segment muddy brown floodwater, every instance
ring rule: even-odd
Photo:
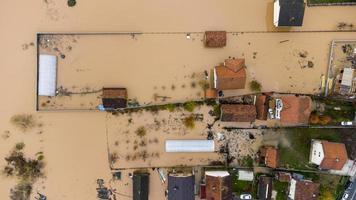
[[[0,81],[0,88],[3,93],[0,103],[0,134],[0,158],[5,157],[17,142],[25,142],[26,155],[32,156],[39,151],[44,151],[46,165],[45,170],[46,177],[36,183],[34,190],[44,193],[51,200],[92,200],[96,199],[96,178],[110,179],[110,173],[107,153],[107,141],[105,135],[105,113],[91,112],[35,112],[36,70],[36,32],[114,32],[124,31],[165,32],[165,34],[139,37],[144,49],[163,47],[169,49],[173,48],[181,62],[196,63],[199,71],[213,65],[228,56],[246,56],[248,65],[249,78],[254,77],[262,81],[265,89],[300,91],[311,93],[319,86],[319,76],[326,72],[329,45],[332,39],[356,39],[355,33],[286,33],[256,34],[248,33],[228,38],[228,47],[219,53],[203,52],[198,37],[195,43],[186,41],[183,34],[167,34],[174,32],[201,32],[207,30],[222,30],[243,32],[254,31],[273,31],[271,17],[271,0],[232,0],[220,1],[216,0],[176,1],[158,0],[148,1],[140,0],[134,1],[112,0],[101,1],[93,0],[77,1],[77,6],[68,8],[65,0],[40,0],[34,1],[0,0]],[[303,27],[290,29],[303,31],[320,30],[337,30],[337,25],[341,22],[356,24],[356,7],[351,6],[339,7],[315,7],[306,9]],[[25,133],[10,124],[10,118],[17,114],[32,114],[43,123],[39,134],[37,129]],[[9,192],[16,182],[13,178],[0,177],[0,199],[9,199]],[[164,189],[155,173],[151,180],[151,185],[158,188],[150,190],[150,198],[157,200],[164,199]],[[171,87],[170,77],[175,76],[173,71],[168,72],[158,77],[159,85],[147,81],[143,84],[150,84],[149,89],[153,90],[153,85]],[[315,67],[300,69],[298,51],[307,51]],[[131,182],[125,171],[123,181],[119,186],[119,193],[131,195]],[[145,60],[152,62],[146,55],[130,56],[138,63]],[[143,101],[151,97],[151,90],[141,97]],[[77,73],[88,73],[86,64]],[[89,76],[89,81],[96,82],[95,77]],[[293,77],[290,82],[284,79],[289,76]],[[177,93],[177,98],[183,98],[182,93]],[[0,166],[4,166],[5,160],[0,160]],[[133,95],[138,96],[141,91],[137,90]],[[179,80],[183,72],[179,72],[177,77]],[[141,69],[143,74],[150,69]],[[284,40],[289,40],[289,42],[278,43]],[[192,57],[187,57],[186,50]],[[163,77],[168,73],[172,73],[167,77]],[[131,199],[123,196],[122,199]],[[293,88],[288,87],[293,84]]]

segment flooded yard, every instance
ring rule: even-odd
[[[57,97],[39,97],[38,105],[40,110],[85,110],[94,109],[101,104],[101,88],[106,87],[127,87],[129,99],[137,101],[141,105],[150,105],[203,99],[204,93],[200,84],[204,79],[204,71],[209,72],[229,57],[245,58],[247,69],[247,82],[256,79],[262,84],[262,91],[271,91],[314,94],[320,92],[321,82],[321,76],[327,73],[329,50],[331,42],[335,37],[342,38],[351,38],[354,33],[238,33],[228,33],[227,46],[223,48],[205,48],[203,43],[204,33],[191,34],[189,39],[185,34],[148,34],[84,35],[41,35],[39,53],[57,55],[58,61]],[[225,91],[225,96],[234,96],[251,93],[247,83],[246,89]]]

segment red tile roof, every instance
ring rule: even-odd
[[[126,88],[103,88],[103,91],[102,98],[121,98],[126,99],[127,97],[127,92]]]
[[[255,121],[256,115],[256,107],[253,105],[232,104],[231,104],[225,104],[221,106],[221,121],[228,122],[251,122]]]
[[[324,154],[324,158],[320,165],[320,168],[325,169],[341,170],[346,163],[348,159],[348,157],[346,149],[345,144],[341,143],[337,143],[325,141],[322,141],[322,143]]]
[[[278,164],[278,150],[274,147],[270,146],[266,146],[261,148],[261,156],[264,157],[265,163],[267,167],[273,168],[277,168]]]
[[[216,177],[207,175],[205,176],[206,180],[206,199],[209,200],[231,200],[232,198],[232,183],[231,176],[221,177]]]
[[[234,72],[237,72],[243,68],[247,67],[245,65],[245,59],[239,58],[235,58],[237,59],[233,58],[233,59],[230,58],[225,60],[224,65],[225,66]]]
[[[226,46],[226,42],[227,38],[226,31],[206,31],[205,34],[204,42],[206,47],[222,47]]]
[[[257,115],[257,119],[262,120],[267,120],[268,111],[268,107],[267,96],[265,95],[258,95],[256,99],[256,105]]]
[[[296,183],[295,196],[294,200],[318,200],[319,198],[319,190],[320,184],[311,182],[311,181],[304,180],[302,181],[297,181]]]
[[[283,108],[281,112],[281,123],[287,125],[297,125],[308,124],[309,119],[311,112],[312,106],[312,102],[311,98],[307,96],[285,95],[281,97],[283,104]]]
[[[241,89],[243,89],[245,88],[246,80],[246,72],[245,68],[240,69],[239,71],[235,72],[229,68],[225,66],[217,66],[215,68],[217,83],[216,88],[219,90]]]

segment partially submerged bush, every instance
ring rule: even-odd
[[[67,3],[68,6],[71,7],[72,7],[76,5],[76,0],[68,0]]]
[[[250,90],[254,92],[261,92],[262,87],[260,83],[258,81],[254,80],[252,80],[249,84]]]
[[[332,122],[332,118],[330,116],[326,115],[318,115],[314,113],[312,113],[309,119],[310,124],[317,124],[326,125],[331,123]]]
[[[25,144],[23,142],[19,142],[21,143],[17,143],[15,146],[15,149],[20,151],[21,150],[25,147]]]
[[[140,127],[135,131],[136,135],[140,137],[141,138],[145,136],[146,135],[146,131],[145,127],[142,126]]]
[[[4,159],[8,162],[4,169],[4,173],[8,176],[16,176],[22,180],[24,182],[31,182],[44,175],[42,170],[44,166],[44,164],[42,161],[33,159],[28,159],[24,158],[24,154],[22,152],[18,151],[13,151],[9,156]]]
[[[183,107],[186,111],[193,112],[196,106],[196,103],[194,101],[191,101],[184,103]]]
[[[195,127],[195,119],[194,115],[190,115],[189,117],[184,118],[183,122],[185,126],[186,127],[192,129]]]
[[[25,132],[37,126],[36,120],[34,116],[33,115],[25,114],[20,114],[18,115],[13,115],[15,116],[11,117],[10,122],[16,127],[20,129]]]
[[[206,80],[203,80],[199,81],[199,83],[200,87],[204,90],[208,89],[210,86],[208,81]]]
[[[13,200],[29,200],[32,190],[32,184],[28,183],[20,183],[10,190],[10,199]]]
[[[165,104],[165,109],[166,109],[170,112],[174,112],[176,108],[176,105],[174,104],[167,104],[166,106]]]
[[[20,181],[10,192],[10,200],[29,200],[32,190],[32,186],[35,181],[39,178],[43,176],[43,166],[44,168],[43,158],[38,157],[37,159],[33,159],[25,158],[23,153],[21,150],[26,146],[22,143],[18,143],[10,154],[9,156],[5,157],[7,164],[4,168],[3,173],[7,176],[16,176]],[[42,152],[35,154],[38,155],[42,155]]]

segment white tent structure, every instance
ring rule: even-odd
[[[253,181],[254,177],[254,175],[253,171],[241,170],[239,170],[238,173],[238,180],[249,181]]]
[[[215,150],[215,145],[213,140],[166,140],[165,144],[166,152],[210,152],[214,152]]]
[[[39,57],[38,86],[38,95],[43,96],[55,96],[56,94],[57,66],[57,56],[53,55],[40,54]]]

